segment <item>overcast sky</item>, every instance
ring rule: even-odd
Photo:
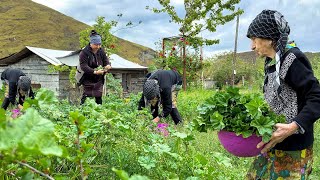
[[[159,7],[158,0],[67,0],[32,0],[35,2],[42,4],[58,11],[64,14],[89,25],[93,25],[97,16],[101,16],[105,17],[106,21],[117,20],[117,14],[122,13],[123,17],[119,21],[121,28],[129,21],[136,23],[142,20],[142,23],[136,27],[128,29],[120,30],[114,33],[118,37],[158,50],[160,48],[155,43],[160,41],[163,37],[178,36],[178,25],[169,22],[170,18],[165,14],[156,14],[145,8],[146,6],[155,7]],[[256,15],[265,9],[277,10],[281,12],[289,23],[291,30],[289,38],[295,41],[302,51],[316,52],[320,52],[320,45],[319,41],[320,35],[320,0],[242,0],[238,6],[245,11],[240,17],[238,40],[238,52],[250,51],[250,41],[246,36],[247,28]],[[204,48],[204,54],[207,58],[216,53],[227,51],[233,51],[234,47],[234,41],[236,25],[236,19],[222,26],[220,26],[215,33],[202,32],[201,36],[210,39],[220,38],[220,44],[214,45]],[[183,0],[170,0],[176,6],[178,11],[182,10],[183,6]]]

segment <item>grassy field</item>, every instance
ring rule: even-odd
[[[163,119],[162,123],[169,123],[169,136],[165,137],[155,130],[149,110],[137,111],[137,102],[140,96],[131,96],[125,99],[121,99],[115,96],[105,97],[103,105],[97,106],[93,100],[88,99],[85,104],[79,107],[71,105],[66,101],[52,103],[42,101],[42,105],[38,110],[42,117],[47,119],[55,124],[54,134],[58,139],[59,144],[67,150],[69,158],[60,158],[48,156],[40,156],[36,150],[34,154],[23,149],[16,154],[23,154],[27,159],[23,158],[22,160],[40,169],[45,166],[37,161],[41,157],[41,162],[50,162],[50,175],[56,178],[75,179],[80,179],[78,159],[82,159],[89,175],[88,179],[120,179],[112,169],[114,168],[125,171],[131,176],[139,175],[151,179],[185,179],[192,180],[199,179],[210,180],[214,179],[223,180],[243,180],[254,158],[241,158],[233,156],[224,149],[217,138],[217,132],[213,131],[202,133],[194,130],[190,123],[198,115],[196,110],[198,105],[204,102],[204,100],[214,94],[215,90],[195,90],[180,92],[178,99],[178,108],[184,120],[182,125],[174,126],[171,118]],[[320,147],[320,123],[316,122],[315,127],[314,160],[313,171],[311,179],[316,180],[320,177],[320,157],[317,151]],[[75,135],[80,133],[70,119],[70,112],[79,111],[85,118],[81,125],[82,131],[80,140],[83,147],[90,144],[87,148],[79,149],[75,145]],[[0,178],[15,179],[20,175],[13,176],[9,174],[1,176],[3,172],[19,171],[28,172],[10,161],[0,161]],[[29,172],[29,176],[41,177]],[[13,156],[14,162],[21,157]],[[10,148],[7,153],[11,154]],[[26,117],[23,121],[28,121]]]

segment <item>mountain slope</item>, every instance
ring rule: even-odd
[[[30,0],[1,0],[0,13],[0,25],[0,58],[10,55],[19,51],[26,46],[31,46],[54,49],[69,50],[75,50],[79,49],[79,32],[85,29],[89,26],[59,12],[42,5],[36,3]],[[115,45],[119,47],[118,54],[124,58],[131,60],[140,64],[146,65],[150,64],[150,60],[153,56],[154,52],[152,49],[118,38],[118,43]],[[152,55],[147,58],[141,58],[141,54],[144,54],[145,51]]]

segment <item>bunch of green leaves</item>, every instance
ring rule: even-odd
[[[214,130],[224,130],[234,132],[238,135],[242,134],[241,135],[245,138],[255,134],[258,136],[262,136],[263,141],[267,142],[270,138],[272,134],[274,125],[281,122],[285,122],[285,117],[277,115],[272,111],[271,111],[261,95],[259,94],[252,94],[244,95],[240,94],[238,88],[229,87],[224,91],[220,91],[216,92],[213,96],[207,99],[203,104],[198,107],[199,117],[193,121],[193,123],[196,129],[201,132],[206,131],[209,129]]]
[[[95,71],[99,70],[104,70],[104,67],[100,65],[98,67],[93,70],[97,70]]]

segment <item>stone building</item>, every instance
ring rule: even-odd
[[[0,73],[4,71],[7,68],[19,68],[31,78],[33,88],[46,88],[54,91],[57,96],[61,98],[68,98],[73,91],[75,91],[75,87],[70,83],[69,76],[69,72],[49,72],[49,66],[51,65],[55,66],[64,65],[75,67],[79,61],[78,57],[79,57],[80,50],[76,51],[68,51],[47,49],[27,46],[19,52],[4,58],[0,59]],[[145,75],[147,72],[147,67],[145,67],[127,60],[121,57],[116,54],[112,54],[109,58],[111,62],[112,68],[111,72],[115,78],[120,80],[124,93],[133,93],[142,91],[142,85],[145,79]]]

